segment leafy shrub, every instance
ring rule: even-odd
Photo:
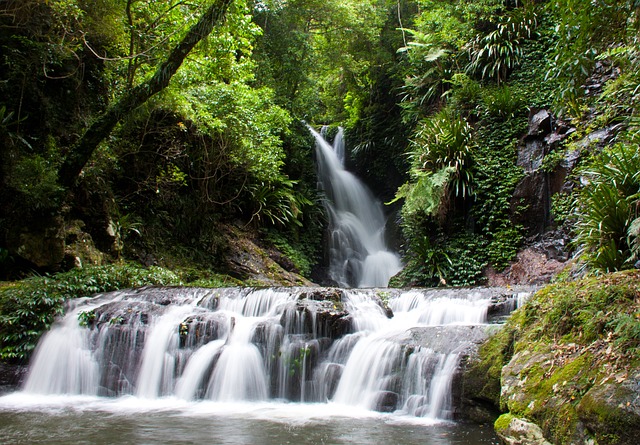
[[[483,270],[487,264],[486,241],[479,235],[471,234],[463,229],[448,237],[443,234],[442,230],[436,230],[436,236],[429,236],[426,230],[414,230],[417,233],[409,238],[407,264],[401,273],[392,281],[391,286],[401,287],[411,285],[436,286],[442,285],[455,286],[469,286],[481,284],[484,280]],[[410,227],[404,230],[410,232]]]
[[[585,168],[583,173],[591,181],[581,192],[578,205],[579,215],[575,243],[580,249],[586,265],[598,271],[614,271],[631,266],[633,258],[632,249],[636,242],[632,232],[637,231],[635,222],[640,201],[640,161],[637,144],[619,143],[604,150],[599,156],[595,156],[589,166]]]
[[[435,286],[446,284],[446,272],[452,263],[444,248],[444,239],[440,233],[432,238],[429,234],[431,231],[418,227],[420,219],[404,223],[403,230],[408,241],[406,258],[407,263],[403,270],[391,280],[389,285],[393,287],[416,286]]]
[[[296,182],[281,176],[272,181],[255,183],[248,186],[248,190],[253,210],[252,219],[256,219],[258,222],[285,227],[294,224],[300,226],[303,208],[313,203],[302,194],[297,192],[294,188]]]
[[[558,226],[563,225],[566,221],[575,221],[576,193],[556,193],[551,198],[551,213],[554,221]]]
[[[552,0],[548,6],[556,18],[557,24],[555,31],[557,39],[548,77],[557,81],[555,100],[557,108],[579,115],[580,109],[580,99],[584,93],[584,81],[592,73],[597,58],[622,42],[632,41],[637,34],[637,27],[630,23],[636,15],[637,3],[633,0],[624,0],[613,2],[593,2],[589,0]]]
[[[414,181],[403,184],[397,191],[395,198],[389,204],[401,199],[405,199],[402,209],[402,214],[405,219],[420,215],[423,217],[436,216],[444,213],[443,206],[445,202],[444,198],[446,194],[447,186],[453,173],[453,169],[449,167],[430,174],[418,171],[414,172]]]
[[[522,98],[515,94],[508,85],[502,85],[502,86],[488,90],[482,97],[482,107],[486,114],[504,119],[515,117],[517,113],[526,110]]]
[[[476,152],[474,167],[474,184],[475,202],[470,214],[484,239],[489,243],[489,261],[497,268],[505,266],[508,261],[513,259],[522,239],[519,228],[514,228],[511,221],[513,209],[511,199],[516,186],[524,176],[523,169],[515,167],[516,157],[516,138],[526,130],[527,120],[519,116],[502,121],[494,117],[486,117],[486,123],[478,131],[478,144],[480,148]]]
[[[470,57],[471,61],[466,70],[470,73],[475,73],[486,79],[493,79],[499,84],[506,80],[509,71],[518,65],[523,55],[522,45],[524,40],[532,37],[537,24],[537,16],[529,9],[517,9],[502,17],[502,21],[495,24],[495,29],[486,34],[478,34],[473,41]]]
[[[477,106],[482,97],[482,86],[478,81],[471,79],[466,73],[455,73],[447,83],[451,86],[451,89],[445,92],[445,96],[449,98],[449,104],[454,107],[465,110],[471,110]]]
[[[447,247],[448,256],[451,262],[450,266],[445,278],[447,283],[452,286],[469,286],[481,284],[485,279],[483,275],[483,271],[488,262],[487,251],[487,242],[481,235],[468,233],[467,231],[461,230],[449,239]]]
[[[273,230],[267,232],[267,240],[273,244],[279,251],[283,253],[286,258],[292,262],[300,274],[307,277],[310,275],[312,266],[314,262],[312,259],[315,252],[312,245],[304,245],[298,242],[294,242],[288,239],[282,234]]]
[[[453,168],[449,186],[450,190],[458,197],[466,197],[472,194],[470,187],[472,178],[470,169],[474,145],[472,137],[472,129],[468,122],[458,114],[446,109],[423,121],[416,130],[412,142],[412,150],[413,167],[414,171],[435,173],[445,168]]]
[[[413,40],[397,51],[408,54],[410,64],[414,66],[413,75],[407,77],[402,88],[402,98],[399,106],[403,107],[405,121],[415,121],[421,114],[421,108],[425,107],[439,98],[444,91],[444,80],[451,76],[450,68],[452,56],[451,51],[444,46],[442,42],[434,41],[434,35],[430,33],[424,33],[414,30],[404,29],[403,31],[413,35]]]
[[[35,277],[20,281],[0,289],[0,339],[2,343],[0,354],[0,360],[18,361],[27,359],[35,347],[39,338],[50,326],[56,317],[64,312],[64,304],[66,300],[119,289],[149,285],[170,285],[181,284],[177,275],[170,271],[157,267],[143,268],[126,264],[118,265],[100,266],[82,269],[77,269],[51,277]]]

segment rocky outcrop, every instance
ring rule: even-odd
[[[576,283],[565,283],[546,287],[535,295],[523,308],[512,315],[503,329],[480,348],[481,359],[475,375],[482,385],[482,370],[490,379],[484,386],[478,386],[478,393],[494,398],[496,384],[500,389],[500,410],[505,414],[496,421],[495,426],[503,444],[557,444],[626,445],[637,444],[640,431],[640,373],[637,366],[637,336],[634,325],[640,302],[638,298],[638,271],[628,271],[595,278],[585,278]]]
[[[511,211],[514,223],[521,224],[525,227],[528,236],[537,236],[542,234],[553,225],[551,210],[551,198],[555,193],[571,191],[573,184],[568,179],[583,153],[602,148],[612,141],[620,127],[619,125],[609,126],[592,131],[568,148],[561,145],[569,136],[576,132],[576,128],[554,116],[546,108],[530,112],[528,130],[518,147],[517,158],[517,165],[523,168],[525,176],[516,187],[511,199]]]
[[[231,275],[250,284],[254,284],[262,286],[313,286],[314,284],[297,273],[294,269],[287,270],[282,266],[292,267],[292,263],[283,261],[277,262],[273,259],[284,258],[283,256],[270,249],[262,247],[246,232],[242,232],[240,228],[228,226],[224,231],[228,251],[225,256],[226,267]]]
[[[61,218],[43,218],[36,223],[32,223],[28,226],[23,227],[16,239],[9,240],[8,245],[9,251],[18,255],[38,268],[53,270],[58,270],[65,255],[64,232]]]

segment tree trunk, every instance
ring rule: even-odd
[[[120,120],[132,111],[143,104],[154,95],[168,86],[171,79],[195,45],[210,34],[216,24],[222,20],[232,0],[215,0],[195,25],[191,27],[180,43],[176,46],[150,79],[128,91],[95,120],[78,141],[70,150],[59,170],[59,179],[61,184],[66,187],[70,187],[75,184],[82,170],[97,147],[110,133]]]

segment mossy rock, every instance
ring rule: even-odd
[[[611,383],[595,386],[585,394],[577,408],[578,415],[587,428],[595,437],[599,443],[605,443],[614,445],[630,445],[638,443],[640,432],[640,372],[632,377],[619,382],[614,379]],[[622,375],[618,379],[623,380]]]
[[[551,445],[545,438],[540,427],[535,424],[524,419],[519,418],[507,413],[499,417],[494,424],[494,428],[503,443],[509,445]]]

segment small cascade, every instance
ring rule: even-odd
[[[329,270],[330,277],[342,287],[385,287],[393,275],[400,271],[401,267],[399,256],[387,248],[385,238],[385,218],[381,204],[364,184],[344,167],[345,150],[342,128],[335,137],[333,144],[329,144],[321,134],[310,128],[316,140],[316,147],[319,183],[327,198],[325,204],[329,217],[329,255],[330,259]]]
[[[444,419],[455,418],[456,406],[452,391],[462,357],[483,337],[488,315],[498,305],[513,304],[526,293],[489,288],[478,290],[427,290],[304,288],[245,289],[148,288],[105,294],[81,301],[42,338],[34,356],[24,391],[35,394],[67,394],[109,397],[132,396],[148,400],[175,398],[193,403],[202,400],[219,403],[283,401],[333,404],[400,415]]]
[[[26,392],[42,394],[80,394],[93,395],[97,394],[98,386],[99,364],[95,359],[90,348],[90,331],[80,328],[78,321],[79,310],[74,310],[47,334],[38,345],[32,365],[30,374],[24,386]]]

